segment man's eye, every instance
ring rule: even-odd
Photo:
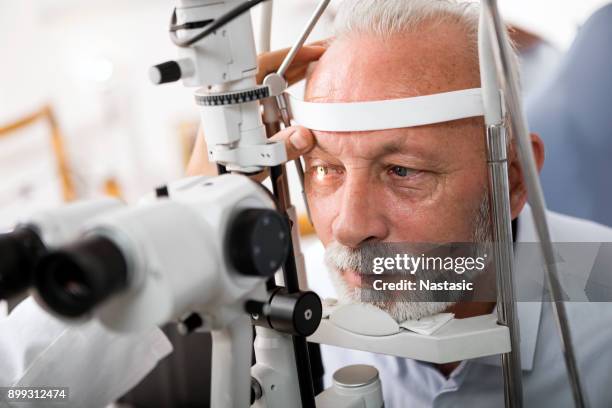
[[[329,168],[325,166],[320,165],[316,165],[314,171],[315,169],[315,174],[318,178],[322,178],[326,176],[329,172]]]
[[[312,165],[308,171],[309,175],[310,173],[314,179],[321,182],[329,182],[336,179],[336,177],[342,174],[342,169],[335,166],[325,165]]]
[[[416,170],[412,169],[402,166],[392,166],[389,170],[390,173],[396,176],[401,177],[407,177],[416,174],[417,172]]]

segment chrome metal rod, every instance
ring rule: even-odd
[[[277,72],[280,76],[284,77],[287,70],[293,61],[299,50],[304,44],[306,40],[317,23],[323,13],[329,4],[331,0],[321,0],[316,9],[314,13],[311,17],[296,43],[292,47],[287,55],[283,61]]]
[[[300,183],[301,188],[301,192],[303,200],[305,206],[308,219],[312,226],[312,221],[311,214],[305,191],[305,187],[304,168],[303,170],[301,159],[298,157],[294,162]],[[280,119],[285,127],[285,128],[291,126],[287,104],[284,93],[275,98],[280,115]]]
[[[510,336],[511,351],[502,355],[502,362],[504,381],[505,406],[519,408],[523,406],[522,379],[520,351],[520,337],[515,298],[515,288],[513,276],[513,246],[507,160],[506,148],[507,142],[505,128],[502,124],[489,126],[487,130],[487,148],[493,229],[493,248],[497,278],[497,302],[498,322],[508,327]]]
[[[510,47],[506,40],[505,32],[506,28],[501,19],[496,0],[486,0],[482,2],[488,15],[493,47],[502,88],[510,120],[510,128],[517,142],[519,156],[535,225],[539,237],[546,264],[547,286],[553,301],[552,303],[559,332],[568,375],[576,407],[586,407],[586,396],[581,385],[580,378],[572,343],[572,339],[565,306],[562,300],[562,291],[558,276],[551,239],[546,216],[546,206],[531,145],[530,137],[517,86],[517,75],[512,66]]]
[[[276,73],[281,77],[284,78],[287,70],[293,61],[299,50],[303,45],[319,20],[321,16],[329,4],[331,0],[321,0],[306,26],[296,42],[292,47],[283,61]],[[294,161],[299,178],[302,190],[302,194],[309,221],[312,223],[310,209],[306,197],[304,179],[304,172],[301,161],[298,159]],[[280,112],[281,119],[285,127],[290,127],[290,122],[288,108],[283,95],[280,95],[275,98]]]
[[[304,170],[301,159],[297,158],[294,162],[300,183],[301,187],[301,193],[304,203],[306,211],[307,218],[311,225],[313,225],[312,219],[305,189],[305,177]]]

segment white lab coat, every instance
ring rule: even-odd
[[[38,306],[32,298],[26,298],[8,317],[0,318],[0,387],[30,387],[53,386],[69,388],[69,400],[61,407],[88,408],[104,407],[133,387],[149,372],[154,368],[158,361],[171,352],[172,346],[160,329],[155,328],[139,334],[123,335],[111,332],[95,321],[77,325],[70,325],[51,316]],[[0,407],[16,407],[23,408],[47,406],[42,402],[8,404],[0,399]]]

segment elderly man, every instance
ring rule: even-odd
[[[361,275],[351,267],[365,245],[375,242],[469,242],[488,239],[488,183],[483,119],[471,118],[427,126],[367,132],[323,132],[294,127],[277,134],[274,139],[286,139],[289,156],[304,155],[306,166],[306,193],[316,231],[326,249],[326,260],[339,296],[347,297],[361,285]],[[314,102],[356,102],[410,97],[480,87],[477,47],[478,6],[445,1],[413,0],[347,0],[341,5],[336,22],[336,35],[309,77],[305,98]],[[442,365],[435,365],[388,356],[324,347],[323,354],[327,375],[345,364],[366,363],[377,366],[381,375],[386,407],[503,406],[503,383],[499,357],[485,358]],[[550,304],[542,302],[518,303],[525,406],[571,406],[572,398]],[[606,385],[612,350],[608,344],[612,334],[606,321],[612,318],[611,304],[568,303],[567,307],[583,383],[592,407],[612,405],[612,392]],[[537,241],[516,151],[512,145],[509,152],[510,203],[516,242]],[[495,304],[484,302],[433,303],[425,307],[390,302],[385,309],[397,320],[420,317],[447,309],[460,318],[492,313]],[[611,241],[612,229],[549,212],[549,222],[556,241]],[[544,163],[544,147],[540,137],[531,135],[532,147],[539,170]],[[205,148],[195,150],[190,170],[195,174],[203,167]],[[315,288],[318,278],[312,271],[309,279]]]
[[[326,259],[340,296],[346,298],[362,285],[360,273],[349,266],[367,244],[393,242],[468,242],[488,239],[488,181],[482,117],[425,126],[366,132],[312,132],[299,126],[286,129],[273,137],[285,142],[290,159],[304,155],[306,162],[306,191],[316,232],[326,248]],[[478,16],[477,7],[444,0],[346,0],[338,12],[336,36],[325,51],[319,47],[309,47],[301,53],[301,63],[321,57],[309,79],[306,91],[307,100],[327,103],[377,100],[410,97],[480,87],[476,37]],[[386,407],[494,407],[503,405],[502,375],[498,356],[442,365],[434,365],[405,359],[326,347],[322,352],[328,374],[343,365],[363,362],[376,366],[380,371]],[[572,398],[550,305],[540,300],[518,304],[525,406],[550,407],[571,406]],[[607,303],[595,304],[567,304],[583,385],[593,407],[609,407],[612,403],[612,390],[607,383],[611,363],[612,309]],[[537,241],[526,198],[526,191],[514,147],[509,148],[509,178],[511,213],[515,223],[516,242]],[[38,360],[49,363],[48,351],[56,343],[49,334],[43,347],[31,348],[26,362],[16,362],[13,372],[3,373],[14,384],[39,384],[46,380],[44,374],[53,372],[68,381],[82,370],[67,361],[63,372],[36,369]],[[382,306],[397,320],[420,317],[450,309],[458,319],[494,312],[494,302],[429,303],[426,308],[408,303]],[[612,241],[612,229],[552,213],[548,214],[553,236],[559,241]],[[89,354],[122,355],[137,343],[144,352],[152,352],[140,365],[147,368],[169,351],[158,332],[140,340],[127,338],[121,346],[87,347],[88,340],[74,345],[85,360]],[[199,139],[189,168],[191,175],[209,172],[203,137]],[[125,371],[118,358],[114,362],[116,390],[123,389],[143,372]],[[103,379],[92,385],[74,380],[72,392],[85,399],[89,390],[105,387]],[[533,134],[532,145],[538,167],[544,164],[543,142]],[[98,332],[63,333],[56,337],[87,339]],[[262,59],[262,73],[275,63],[278,53]],[[316,286],[319,271],[311,271],[310,281]],[[29,314],[41,314],[30,307]],[[26,304],[20,313],[28,312]]]

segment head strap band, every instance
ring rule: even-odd
[[[295,123],[313,130],[341,132],[350,131],[368,131],[419,126],[484,115],[484,111],[481,88],[469,89],[407,98],[375,101],[340,103],[316,103],[303,101],[290,95],[287,99],[292,117]]]

